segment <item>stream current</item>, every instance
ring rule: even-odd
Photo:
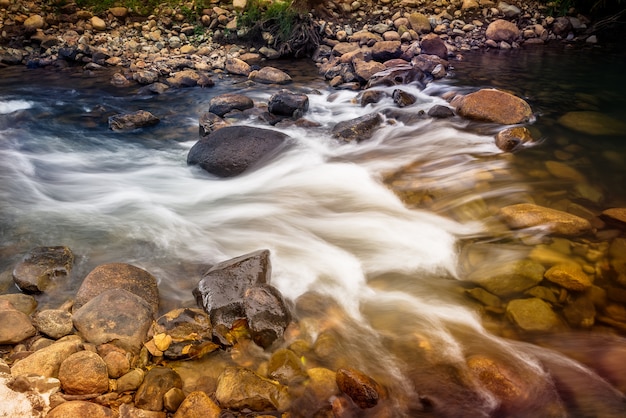
[[[491,316],[466,294],[463,248],[468,242],[485,244],[484,262],[490,266],[527,256],[530,247],[493,219],[498,207],[532,201],[547,205],[563,199],[577,201],[590,210],[626,206],[626,137],[596,137],[567,130],[555,122],[566,111],[594,108],[622,120],[626,119],[625,85],[619,82],[619,56],[591,51],[585,66],[574,51],[559,49],[467,54],[463,61],[455,62],[451,77],[420,90],[412,85],[401,87],[418,98],[416,104],[402,111],[414,114],[446,102],[438,96],[450,90],[469,92],[483,86],[506,89],[528,100],[538,118],[531,128],[541,142],[514,154],[505,154],[494,145],[493,135],[499,127],[454,118],[441,120],[419,117],[396,120],[389,117],[371,139],[358,143],[339,143],[329,132],[337,122],[395,107],[390,98],[362,108],[356,100],[357,92],[330,90],[310,63],[275,63],[294,77],[290,90],[309,94],[310,107],[305,116],[319,127],[274,127],[296,139],[296,145],[263,166],[234,178],[219,179],[186,164],[187,152],[198,139],[198,119],[214,96],[228,92],[242,93],[263,105],[278,87],[249,84],[237,77],[216,78],[216,87],[172,90],[160,95],[139,94],[137,89],[116,89],[108,84],[108,76],[87,78],[79,74],[17,68],[0,68],[0,270],[6,279],[15,263],[34,246],[68,245],[77,257],[71,277],[37,298],[41,306],[56,307],[74,295],[83,277],[98,264],[123,261],[143,268],[158,278],[162,313],[177,307],[196,305],[191,292],[209,265],[263,248],[271,250],[272,282],[296,306],[299,329],[292,332],[313,346],[319,365],[332,369],[348,366],[363,370],[387,389],[379,407],[363,412],[364,416],[517,417],[620,417],[626,414],[624,399],[626,344],[622,331],[601,327],[535,336],[516,331],[503,316]],[[582,196],[574,183],[542,176],[543,162],[561,154],[585,173],[593,191]],[[126,133],[108,130],[107,116],[143,109],[162,119],[158,126]],[[242,117],[234,123],[267,126],[253,117]],[[257,368],[267,355],[255,352],[249,364]],[[189,379],[203,380],[198,366]],[[2,292],[17,292],[14,287],[4,284]],[[312,407],[302,398],[302,410]],[[481,378],[484,369],[491,378]]]

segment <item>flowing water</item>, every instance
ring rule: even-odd
[[[296,145],[263,166],[235,178],[219,179],[186,164],[187,152],[198,139],[198,119],[214,96],[228,91],[246,94],[262,105],[277,89],[223,76],[214,87],[173,90],[161,95],[140,94],[136,89],[115,89],[103,77],[86,78],[74,73],[8,68],[0,70],[0,270],[8,271],[33,246],[67,245],[77,257],[71,278],[38,298],[41,306],[57,306],[73,296],[83,277],[97,264],[125,261],[150,271],[159,281],[162,311],[195,304],[191,292],[208,265],[260,249],[271,249],[272,282],[294,305],[299,323],[287,336],[306,345],[309,364],[333,369],[348,366],[363,370],[386,387],[386,396],[375,409],[361,412],[367,416],[516,417],[562,416],[603,417],[624,416],[626,341],[621,330],[602,326],[538,336],[518,332],[500,313],[490,314],[467,295],[465,246],[482,249],[480,263],[487,267],[526,257],[543,239],[511,233],[494,218],[499,206],[532,201],[559,209],[568,202],[591,212],[626,204],[626,137],[595,137],[566,130],[555,121],[568,110],[595,109],[622,120],[626,119],[626,92],[620,80],[619,55],[585,50],[590,60],[580,60],[581,53],[562,49],[469,54],[454,66],[453,76],[419,91],[415,85],[403,87],[419,99],[398,118],[389,117],[369,141],[346,144],[334,140],[329,131],[339,121],[394,108],[391,98],[363,108],[356,103],[356,91],[330,91],[310,64],[279,63],[296,79],[290,90],[308,93],[311,107],[304,117],[319,124],[319,128],[275,127],[296,139]],[[467,92],[479,87],[501,87],[527,99],[538,117],[532,128],[540,143],[513,154],[504,154],[493,144],[496,127],[458,119],[436,120],[420,117],[418,112],[446,102],[439,95],[452,90]],[[129,132],[109,131],[108,115],[145,109],[162,118],[156,127]],[[547,174],[543,162],[558,159],[585,173],[585,186]],[[202,366],[187,365],[189,377],[199,386],[212,359]],[[241,364],[256,368],[268,355],[253,351]],[[304,396],[293,402],[303,411],[315,409],[312,400]],[[233,122],[262,126],[253,116]]]

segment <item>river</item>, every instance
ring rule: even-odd
[[[446,103],[439,95],[451,91],[469,92],[483,86],[509,90],[529,101],[537,118],[531,128],[539,143],[513,154],[500,152],[492,140],[497,127],[454,118],[442,120],[417,117],[407,121],[388,119],[369,141],[346,144],[333,139],[329,131],[337,122],[394,107],[390,99],[363,108],[356,103],[357,92],[330,90],[310,63],[276,63],[291,74],[295,82],[288,89],[309,94],[310,107],[305,116],[319,127],[275,127],[296,139],[296,146],[256,170],[234,178],[219,179],[186,164],[187,152],[198,139],[198,119],[213,96],[227,92],[244,93],[262,105],[278,88],[249,84],[237,77],[216,76],[216,87],[172,90],[160,95],[141,94],[137,88],[118,89],[108,84],[108,77],[83,77],[79,73],[9,67],[0,70],[0,271],[8,271],[33,246],[64,245],[72,249],[77,259],[71,277],[37,299],[42,307],[56,307],[74,295],[83,277],[98,264],[123,261],[146,269],[159,279],[162,314],[176,307],[196,305],[191,292],[209,265],[265,247],[271,251],[273,284],[296,306],[299,338],[311,345],[317,364],[332,369],[349,366],[364,370],[386,387],[385,400],[365,416],[510,417],[624,417],[626,339],[623,331],[603,324],[539,335],[518,332],[500,312],[490,312],[467,295],[468,246],[481,249],[481,268],[493,268],[507,261],[523,258],[549,238],[521,236],[507,230],[493,217],[499,207],[528,201],[559,208],[572,202],[592,213],[611,207],[626,207],[626,136],[594,136],[567,130],[556,120],[570,110],[599,110],[617,119],[626,120],[626,92],[621,65],[624,55],[596,48],[583,51],[558,46],[544,49],[470,53],[454,64],[451,76],[419,90],[413,85],[403,87],[419,98],[409,113]],[[126,133],[108,130],[107,116],[143,109],[162,119],[158,126]],[[585,173],[586,185],[547,175],[544,162],[555,159]],[[583,244],[596,248],[610,238],[587,237]],[[267,354],[255,353],[251,362],[257,368]],[[259,126],[263,123],[252,117],[234,121]],[[195,370],[188,379],[200,380],[202,372]],[[308,399],[297,400],[306,411]],[[17,292],[13,286],[5,286],[4,292]]]

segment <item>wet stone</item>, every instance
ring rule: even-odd
[[[253,100],[246,96],[241,94],[223,94],[213,97],[209,102],[209,112],[221,117],[233,110],[245,110],[254,107],[254,104]]]
[[[498,296],[508,296],[522,292],[540,283],[543,279],[545,268],[540,264],[530,260],[520,260],[476,269],[471,272],[466,279],[479,285],[491,293]]]
[[[257,82],[265,84],[288,84],[292,82],[292,78],[285,72],[274,67],[266,66],[257,71],[254,71],[249,74],[249,78]]]
[[[610,223],[615,225],[623,229],[626,229],[626,208],[611,208],[603,211],[601,215],[603,219]]]
[[[0,328],[0,344],[15,344],[33,336],[36,334],[36,329],[32,324],[30,318],[24,313],[17,310],[7,301],[0,301],[0,322],[2,325]]]
[[[529,129],[525,127],[513,127],[511,128],[506,128],[498,132],[495,139],[496,146],[506,152],[516,151],[525,144],[535,142]]]
[[[215,394],[217,400],[222,407],[236,410],[249,409],[253,411],[275,410],[280,408],[281,400],[284,396],[283,392],[284,388],[280,385],[270,380],[266,379],[247,369],[243,368],[226,368],[219,377],[217,387]]]
[[[570,263],[568,264],[559,264],[552,267],[546,271],[545,276],[546,279],[563,287],[569,290],[580,292],[588,289],[593,285],[589,277],[578,264]]]
[[[447,106],[440,105],[436,105],[434,106],[428,110],[427,115],[434,118],[438,118],[440,119],[452,117],[454,116],[454,111],[450,108]]]
[[[106,364],[99,355],[90,351],[80,351],[71,355],[61,363],[58,376],[62,387],[65,393],[77,395],[96,394],[100,394],[106,392],[109,388],[108,374]]]
[[[285,330],[291,320],[291,316],[283,298],[279,290],[268,284],[260,284],[247,288],[244,295],[244,312],[252,339],[258,345],[264,348],[268,348],[277,340],[282,338]]]
[[[470,119],[501,124],[516,124],[530,121],[532,117],[532,111],[528,103],[522,99],[506,92],[494,89],[483,89],[467,95],[460,99],[457,109],[459,115]]]
[[[363,373],[357,370],[348,368],[337,369],[336,380],[338,388],[352,399],[359,408],[364,409],[371,408],[377,405],[382,393],[382,388],[375,380]]]
[[[37,307],[37,301],[33,296],[20,293],[14,293],[8,294],[0,295],[0,304],[3,301],[8,301],[14,308],[23,313],[27,315],[31,315]]]
[[[620,120],[615,119],[601,113],[593,111],[573,111],[565,114],[558,119],[559,124],[572,130],[592,135],[603,136],[621,136],[626,129],[626,123]]]
[[[523,228],[538,227],[542,227],[557,235],[568,236],[577,236],[582,234],[591,230],[591,225],[589,221],[583,218],[561,211],[532,204],[518,204],[501,208],[500,214],[509,227],[516,229]]]
[[[220,418],[221,408],[204,392],[200,391],[194,391],[189,394],[180,405],[173,418]]]
[[[302,363],[298,357],[293,351],[286,349],[279,349],[273,353],[269,360],[267,373],[268,377],[281,383],[286,385],[295,380],[303,380],[307,375],[303,368]]]
[[[397,89],[392,92],[392,97],[395,103],[400,107],[404,107],[409,106],[413,104],[417,101],[417,97],[400,89]]]
[[[185,398],[185,395],[181,388],[174,387],[169,390],[165,393],[163,397],[164,407],[167,411],[172,412],[176,412],[179,407]]]
[[[37,247],[30,251],[15,267],[13,271],[13,277],[16,285],[23,291],[29,293],[42,293],[54,281],[61,277],[66,277],[70,275],[74,261],[74,255],[68,247],[60,246],[53,247]]]
[[[171,342],[163,351],[163,355],[168,358],[173,359],[196,358],[213,351],[219,347],[211,341],[213,336],[211,321],[209,315],[201,309],[195,308],[182,308],[171,311],[157,319],[153,327],[153,334],[170,336]]]
[[[120,393],[128,391],[134,391],[138,389],[144,380],[145,374],[142,369],[135,369],[121,376],[117,381],[117,392]]]
[[[159,123],[160,119],[148,111],[140,110],[135,112],[126,114],[119,114],[109,117],[108,123],[111,130],[116,131],[122,131],[138,129],[140,128],[153,126]]]
[[[524,331],[538,332],[553,331],[563,328],[563,323],[552,309],[549,304],[542,300],[537,298],[531,298],[529,299],[516,299],[509,302],[506,308],[506,314],[510,321]]]
[[[389,97],[388,93],[382,90],[368,89],[361,93],[359,98],[361,106],[365,106],[369,104],[374,104],[380,102],[383,98]]]
[[[109,378],[117,379],[130,371],[130,363],[127,355],[121,352],[117,351],[111,351],[103,357],[107,370]]]
[[[563,315],[569,325],[575,328],[590,328],[594,325],[596,313],[595,307],[591,299],[586,295],[580,295],[582,296],[575,297],[574,300],[563,308]]]
[[[371,137],[375,129],[380,126],[383,120],[379,113],[375,112],[349,120],[340,122],[335,125],[333,129],[333,137],[343,140],[347,142],[354,141],[360,142]]]
[[[292,117],[298,117],[308,110],[309,106],[309,100],[307,94],[293,93],[287,90],[281,90],[271,96],[268,102],[268,110],[271,114]]]
[[[152,411],[161,411],[164,407],[164,396],[170,389],[175,388],[182,389],[183,382],[180,376],[172,369],[165,367],[155,367],[147,372],[143,382],[138,389],[134,397],[136,407]]]

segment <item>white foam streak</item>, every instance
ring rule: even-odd
[[[0,100],[0,114],[9,114],[19,110],[23,110],[28,109],[33,107],[33,103],[29,101],[23,100],[8,100],[4,101]]]

